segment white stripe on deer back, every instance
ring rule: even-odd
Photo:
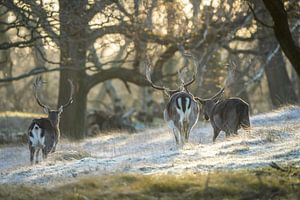
[[[39,147],[42,148],[44,146],[45,138],[43,134],[42,135],[42,130],[36,123],[30,131],[31,132],[30,136],[31,146],[35,147]]]
[[[188,97],[186,97],[186,106],[185,119],[189,119],[188,118],[191,112],[191,99]]]

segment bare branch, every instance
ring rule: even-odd
[[[262,19],[259,19],[254,10],[254,9],[249,2],[247,2],[248,6],[251,11],[253,15],[255,20],[264,26],[268,28],[272,28],[275,26],[273,25],[269,25],[261,20]]]
[[[22,74],[17,76],[4,78],[0,79],[0,83],[9,82],[15,81],[30,77],[41,74],[54,72],[67,70],[74,71],[74,70],[76,71],[85,70],[83,69],[78,69],[71,67],[61,67],[50,69],[45,68],[47,67],[37,67],[35,68],[29,72],[25,73]]]
[[[28,40],[24,41],[12,42],[6,42],[0,43],[0,50],[5,50],[15,47],[19,48],[23,48],[31,46],[33,46],[33,42],[34,42],[39,39],[46,38],[44,37],[33,37]]]
[[[140,86],[148,86],[150,85],[148,81],[145,79],[144,75],[139,72],[136,70],[129,69],[125,68],[109,68],[111,69],[103,70],[93,75],[89,76],[86,82],[87,82],[86,89],[90,89],[91,88],[97,84],[104,81],[112,79],[120,79],[120,80],[128,82],[133,83]]]

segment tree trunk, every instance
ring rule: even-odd
[[[288,104],[295,104],[298,100],[292,84],[290,80],[286,69],[285,64],[282,53],[281,51],[278,51],[271,61],[269,65],[267,65],[265,71],[267,78],[269,89],[270,96],[272,103],[274,107],[277,107]]]
[[[279,51],[275,51],[275,54],[271,55],[268,59],[268,54],[262,58],[267,58],[267,62],[265,69],[265,73],[268,81],[269,93],[273,107],[277,108],[283,105],[292,104],[296,103],[298,101],[297,96],[294,89],[291,81],[288,75],[285,62],[283,56],[282,52],[279,48]],[[276,38],[279,43],[283,51],[287,48],[282,46],[282,40],[277,37],[279,37],[278,32],[278,23],[273,17],[274,23],[274,29],[275,35],[273,35],[272,31],[260,25],[260,31],[262,35],[269,36],[265,39],[259,41],[259,46],[262,51],[266,51],[268,49],[275,49],[277,45]],[[265,19],[268,17],[268,13],[262,13],[260,18]],[[285,14],[283,6],[280,14],[283,18]],[[284,37],[285,33],[282,32],[280,37]],[[288,26],[286,31],[290,34]],[[270,7],[265,5],[269,11]],[[259,6],[261,6],[260,2],[257,2]],[[275,4],[279,3],[274,1]],[[274,17],[272,13],[270,14]],[[263,2],[266,3],[266,1]]]
[[[84,85],[85,85],[83,76],[79,72],[74,75],[70,75],[72,73],[62,72],[60,76],[59,98],[58,105],[59,106],[67,102],[70,94],[69,83],[65,80],[72,79],[75,84],[75,92],[73,97],[74,101],[70,106],[63,111],[62,118],[60,123],[61,133],[66,136],[70,138],[76,139],[80,139],[84,137],[85,133],[85,120],[87,100],[87,93],[88,93],[85,89]]]
[[[288,21],[288,17],[286,12],[284,8],[284,4],[283,1],[279,0],[263,0],[265,6],[269,12],[274,22],[273,28],[275,36],[279,43],[281,47],[281,48],[293,66],[299,77],[300,75],[300,61],[299,57],[300,53],[300,48],[296,43],[293,38],[291,33]]]
[[[73,81],[75,88],[73,99],[73,104],[64,110],[60,124],[61,132],[64,135],[74,139],[79,139],[84,137],[85,129],[85,121],[87,97],[86,80],[87,76],[84,69],[86,61],[87,45],[88,42],[83,39],[86,38],[86,32],[88,24],[80,15],[80,13],[84,12],[84,5],[85,1],[72,2],[65,0],[59,0],[60,8],[60,44],[61,56],[60,54],[61,67],[73,68],[75,70],[65,70],[61,71],[60,76],[58,106],[65,104],[68,100],[70,96],[70,87],[68,81],[69,78]]]

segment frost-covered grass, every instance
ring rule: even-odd
[[[77,142],[61,141],[58,147],[57,152],[49,156],[49,159],[37,165],[30,166],[28,146],[5,146],[0,149],[0,184],[33,184],[52,187],[58,184],[64,184],[88,176],[98,176],[120,174],[159,175],[170,175],[179,176],[187,173],[191,174],[195,173],[210,174],[216,171],[233,172],[241,170],[253,170],[266,167],[273,162],[283,165],[300,165],[300,107],[287,107],[276,111],[251,117],[252,127],[250,134],[240,129],[238,136],[227,138],[221,133],[216,142],[212,144],[212,129],[209,123],[200,123],[191,134],[189,142],[183,149],[178,149],[175,144],[174,137],[165,126],[159,128],[151,129],[135,134],[117,133],[92,138]]]
[[[26,200],[37,199],[41,200],[46,199],[66,200],[80,199],[84,200],[99,199],[180,199],[250,199],[300,199],[300,168],[293,168],[283,171],[267,168],[254,170],[241,170],[233,172],[215,172],[207,174],[183,174],[174,176],[170,175],[147,175],[123,174],[91,177],[87,177],[73,183],[68,184],[51,188],[44,188],[36,186],[22,186],[0,185],[0,199],[21,199]]]

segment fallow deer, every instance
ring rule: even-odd
[[[208,99],[204,99],[197,97],[194,98],[199,101],[202,105],[203,112],[205,120],[210,120],[212,126],[214,130],[213,141],[214,143],[221,130],[226,133],[226,137],[232,134],[237,134],[238,129],[242,128],[248,130],[250,130],[249,110],[249,106],[246,102],[239,98],[220,99],[224,91],[224,88],[212,97]]]
[[[175,139],[177,145],[183,145],[188,141],[189,135],[191,131],[197,122],[198,120],[199,108],[198,103],[194,100],[194,96],[188,91],[187,87],[192,84],[195,80],[195,75],[190,81],[186,83],[181,78],[181,86],[176,90],[172,90],[168,88],[161,86],[156,85],[152,82],[151,77],[151,70],[148,61],[148,65],[146,68],[146,78],[153,88],[163,91],[169,98],[169,100],[164,111],[164,119],[168,124],[169,127],[173,132]]]
[[[37,102],[44,110],[48,117],[46,118],[33,119],[28,131],[29,142],[30,156],[30,160],[33,165],[34,154],[36,154],[36,163],[38,163],[38,157],[40,149],[42,149],[43,156],[44,160],[50,152],[55,152],[57,144],[59,140],[60,136],[60,132],[59,125],[60,117],[64,109],[70,105],[73,101],[74,86],[71,80],[68,80],[70,84],[70,88],[71,90],[69,99],[66,104],[60,106],[58,110],[50,109],[50,107],[42,103],[38,96],[37,89],[41,86],[42,82],[41,77],[38,77],[33,85],[34,89],[35,98]]]

